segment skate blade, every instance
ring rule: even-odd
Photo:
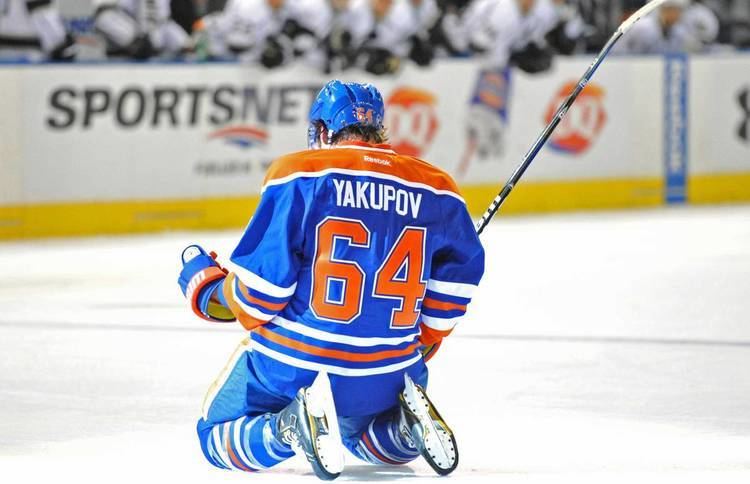
[[[321,372],[310,387],[306,391],[306,404],[308,412],[315,421],[310,423],[316,427],[315,450],[326,473],[330,474],[332,479],[342,472],[344,467],[344,448],[342,444],[337,415],[331,390],[329,377],[326,373]]]
[[[443,475],[451,473],[458,466],[458,451],[452,432],[448,426],[436,412],[424,393],[412,380],[409,376],[405,374],[405,389],[403,393],[404,402],[418,420],[420,428],[411,430],[422,437],[423,447],[419,449],[423,456],[438,474]]]

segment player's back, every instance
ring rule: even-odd
[[[306,151],[278,159],[268,171],[259,209],[232,258],[238,268],[240,303],[271,315],[267,322],[254,329],[251,338],[256,357],[273,373],[280,391],[293,393],[301,379],[310,378],[316,370],[329,372],[341,414],[348,415],[375,413],[391,406],[407,372],[420,381],[426,375],[417,340],[422,323],[437,331],[449,331],[464,312],[483,270],[483,252],[464,204],[451,178],[440,170],[416,158],[398,155],[387,147],[352,144],[328,150]]]

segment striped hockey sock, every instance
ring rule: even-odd
[[[420,455],[419,451],[399,432],[400,413],[396,411],[381,415],[372,420],[363,433],[356,448],[356,455],[365,461],[375,464],[402,465],[414,460]]]
[[[293,456],[294,452],[291,447],[281,443],[274,437],[273,426],[275,420],[272,414],[265,414],[255,417],[244,416],[232,421],[215,424],[208,432],[202,433],[201,438],[205,454],[209,461],[217,467],[253,472],[269,468]]]

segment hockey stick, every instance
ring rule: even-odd
[[[476,233],[480,235],[528,168],[574,102],[593,76],[597,69],[616,43],[637,21],[646,16],[668,0],[652,0],[624,21],[610,38],[581,78],[573,90],[560,106],[553,117],[552,121],[547,125],[526,154],[522,162],[513,173],[505,185],[489,206],[481,219],[476,225]]]

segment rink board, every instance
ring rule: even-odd
[[[312,98],[327,78],[301,67],[272,71],[231,64],[204,65],[118,64],[73,66],[0,66],[1,111],[0,124],[0,238],[139,232],[166,229],[238,227],[244,225],[254,209],[266,168],[276,156],[305,148],[306,116]],[[750,146],[739,134],[744,110],[739,96],[750,82],[750,56],[734,56],[718,59],[612,58],[605,63],[575,104],[503,208],[503,212],[519,213],[640,207],[685,201],[703,203],[750,200]],[[456,178],[473,214],[481,214],[590,61],[586,58],[560,59],[549,73],[533,76],[517,72],[487,70],[475,61],[447,61],[429,69],[405,68],[397,77],[372,79],[361,74],[347,74],[343,79],[375,82],[386,99],[386,123],[394,148],[438,164]]]
[[[750,61],[748,57],[727,56],[696,58],[690,62],[690,98],[691,105],[690,128],[690,178],[688,184],[689,201],[695,203],[717,203],[750,200]]]
[[[0,238],[64,236],[149,232],[167,229],[221,229],[246,225],[259,201],[258,195],[243,197],[212,198],[185,200],[114,201],[40,204],[0,207]],[[641,206],[658,206],[661,202],[661,180],[657,178],[638,180],[604,180],[565,182],[538,182],[519,185],[502,212],[513,214],[570,210],[596,210],[613,209],[636,205]],[[463,188],[462,193],[473,214],[480,214],[496,194],[498,187],[494,185],[470,185]]]

